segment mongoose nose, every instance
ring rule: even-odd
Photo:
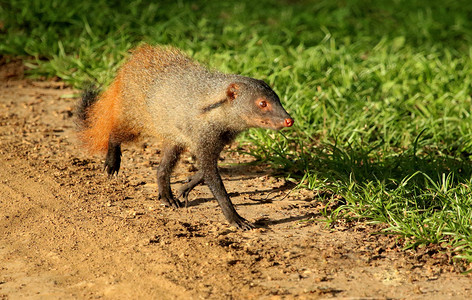
[[[284,120],[284,123],[285,127],[290,127],[294,124],[294,120],[292,118],[288,118]]]

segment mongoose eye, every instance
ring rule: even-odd
[[[267,107],[267,102],[265,100],[261,100],[259,103],[259,107],[263,108]]]

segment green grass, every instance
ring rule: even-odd
[[[470,157],[472,150],[472,2],[468,1],[327,1],[155,1],[110,1],[0,0],[0,54],[27,56],[31,76],[58,76],[78,88],[88,80],[104,84],[110,80],[129,49],[142,41],[177,46],[199,61],[217,69],[263,79],[270,83],[278,93],[287,109],[296,118],[296,127],[281,134],[260,130],[252,130],[241,137],[241,142],[255,145],[251,152],[256,158],[270,163],[302,186],[336,195],[337,209],[328,212],[328,220],[359,218],[389,224],[384,232],[406,236],[410,247],[433,243],[448,244],[450,251],[472,262],[472,165]]]

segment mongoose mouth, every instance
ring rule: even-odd
[[[262,119],[257,121],[259,121],[257,127],[266,128],[268,129],[279,130],[285,127],[289,127],[293,126],[294,122],[295,121],[291,118],[287,118],[280,121],[276,121],[268,119]]]

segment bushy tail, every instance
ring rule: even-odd
[[[78,104],[76,109],[77,121],[77,125],[79,126],[79,130],[83,130],[87,125],[87,112],[92,105],[98,100],[98,96],[100,92],[99,89],[92,85],[89,85],[84,91],[82,95],[82,97]]]
[[[117,81],[104,93],[100,94],[100,90],[91,86],[85,90],[81,99],[77,107],[77,122],[79,126],[79,137],[88,149],[92,152],[107,152],[109,140],[112,132],[116,131],[117,123],[117,116],[119,112],[118,103],[119,101]]]

